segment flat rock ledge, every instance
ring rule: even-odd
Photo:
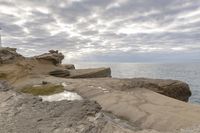
[[[11,89],[13,87],[9,87],[7,91],[0,91],[0,117],[1,115],[0,124],[0,131],[3,133],[64,133],[109,133],[113,132],[128,133],[137,132],[141,130],[129,122],[118,117],[114,115],[109,112],[103,111],[100,105],[95,101],[86,99],[80,100],[71,101],[65,100],[54,102],[43,102],[41,98],[35,96],[24,94],[17,93]],[[1,86],[8,87],[5,83],[0,83]]]
[[[192,93],[191,92],[188,84],[184,82],[176,80],[172,80],[168,79],[164,80],[165,79],[158,79],[140,78],[133,78],[132,80],[128,79],[124,79],[126,80],[126,83],[121,86],[122,90],[124,88],[125,90],[133,88],[145,88],[161,94],[173,98],[183,101],[187,102]]]
[[[168,80],[143,78],[123,79],[111,78],[111,68],[80,69],[75,69],[74,64],[61,64],[64,58],[63,54],[57,51],[51,50],[47,53],[37,56],[29,58],[24,57],[16,52],[16,49],[8,48],[0,48],[0,132],[5,133],[80,133],[200,133],[200,106],[186,103],[191,95],[190,89],[187,83],[175,80]],[[44,101],[39,97],[28,94],[22,93],[22,88],[32,86],[39,86],[40,89],[49,84],[62,87],[62,91],[74,91],[84,99],[71,101],[66,100],[50,102]]]

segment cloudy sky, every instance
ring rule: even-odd
[[[19,52],[27,56],[30,56],[43,53],[51,49],[57,49],[64,53],[68,62],[77,61],[103,61],[136,62],[163,61],[187,61],[200,60],[200,0],[0,0],[0,27],[4,30],[2,31],[3,41],[3,46],[15,47],[18,48]]]

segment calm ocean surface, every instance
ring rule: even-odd
[[[200,104],[200,63],[164,63],[160,64],[156,63],[75,63],[76,68],[86,68],[105,67],[111,67],[112,73],[112,77],[123,78],[145,77],[152,78],[170,79],[174,79],[184,81],[188,83],[192,92],[192,96],[190,98],[190,102]]]

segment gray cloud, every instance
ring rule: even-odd
[[[200,1],[182,0],[98,0],[36,0],[32,1],[28,0],[0,0],[0,26],[3,30],[3,46],[19,47],[19,51],[27,56],[31,56],[36,54],[40,54],[49,50],[50,49],[57,49],[62,51],[66,56],[66,61],[83,60],[101,60],[136,61],[157,60],[158,56],[164,60],[168,58],[171,60],[174,55],[179,59],[182,54],[182,58],[192,59],[200,58],[198,52],[200,52]]]

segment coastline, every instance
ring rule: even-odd
[[[31,132],[68,132],[72,133],[79,132],[92,132],[107,133],[114,132],[127,133],[131,132],[140,133],[150,132],[154,133],[179,133],[184,132],[183,128],[191,128],[197,126],[200,122],[200,106],[191,104],[186,102],[191,95],[189,87],[186,83],[180,81],[174,80],[148,79],[144,78],[122,79],[112,78],[110,68],[86,69],[78,70],[70,64],[63,65],[61,62],[65,57],[57,51],[52,50],[48,53],[29,58],[24,57],[16,52],[16,49],[6,48],[0,48],[1,63],[0,66],[0,79],[4,82],[0,83],[1,87],[0,98],[1,111],[0,112],[2,118],[10,118],[0,120],[0,130],[6,132],[18,132],[22,133],[28,130]],[[62,85],[63,82],[67,85],[62,88],[66,91],[75,92],[81,96],[83,100],[70,101],[66,100],[54,102],[43,102],[38,96],[34,96],[30,94],[22,93],[21,89],[27,86],[34,87],[36,85],[42,86],[42,88],[46,87],[46,84],[58,85]],[[8,83],[2,80],[6,80],[10,83]],[[14,122],[16,121],[20,121],[20,123]],[[5,127],[6,123],[9,125]]]

